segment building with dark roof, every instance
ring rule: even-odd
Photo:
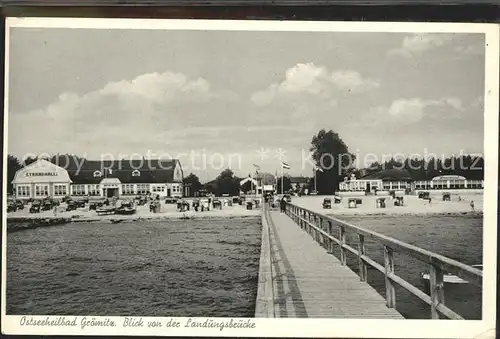
[[[183,197],[183,172],[179,160],[138,159],[134,160],[102,161],[80,159],[69,157],[66,162],[62,161],[57,164],[41,159],[23,168],[16,173],[13,182],[16,197],[21,199],[25,198],[62,197],[66,196],[117,197],[128,197],[151,194],[163,197]]]

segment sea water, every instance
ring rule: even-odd
[[[253,317],[257,287],[261,229],[260,218],[239,219],[146,221],[117,223],[76,223],[8,233],[7,258],[7,314],[47,315],[188,316]],[[482,263],[482,249],[483,223],[482,215],[418,216],[387,216],[340,217],[349,222],[471,265]],[[445,286],[445,305],[468,319],[481,319],[481,289],[469,284]],[[397,288],[397,308],[407,319],[430,318],[430,307],[401,288]],[[395,252],[395,273],[417,287],[422,288],[419,273],[428,270],[426,265],[404,254]],[[373,269],[368,269],[368,281],[381,295],[385,296],[385,282],[382,274]],[[383,247],[367,240],[366,245],[367,254],[383,265]],[[348,265],[357,271],[357,257],[348,255]],[[351,234],[347,239],[355,246],[355,238]]]
[[[169,316],[254,317],[260,250],[261,225],[259,217],[237,219],[138,221],[113,224],[108,222],[92,223],[72,223],[64,225],[26,230],[8,234],[7,251],[7,314],[45,315],[142,316]]]

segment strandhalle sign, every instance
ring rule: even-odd
[[[44,176],[56,176],[58,175],[57,172],[29,172],[25,174],[27,175],[25,176],[30,177],[37,176],[35,177]]]

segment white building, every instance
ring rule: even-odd
[[[415,181],[414,184],[415,190],[431,190],[444,189],[448,190],[457,189],[480,189],[484,188],[484,180],[467,180],[465,177],[456,175],[444,175],[442,176],[438,176],[433,178],[429,181]]]
[[[53,164],[46,160],[41,159],[17,171],[13,180],[14,194],[18,199],[27,199],[32,198],[36,199],[50,196],[55,197],[63,197],[69,194],[72,181],[68,173],[65,169]]]
[[[38,199],[46,197],[61,198],[68,195],[76,197],[80,196],[101,197],[130,197],[150,194],[162,197],[183,197],[182,183],[183,179],[183,172],[179,160],[149,160],[143,159],[139,160],[101,161],[69,159],[68,163],[56,165],[46,160],[40,159],[18,171],[14,177],[13,184],[16,198],[23,199],[33,198]]]
[[[354,176],[346,179],[339,184],[340,191],[361,191],[365,192],[399,190],[404,190],[409,189],[417,191],[422,190],[442,190],[465,189],[480,189],[484,188],[484,180],[468,180],[464,177],[456,175],[448,175],[438,176],[426,181],[413,181],[408,171],[396,169],[390,170],[385,170],[357,179]]]

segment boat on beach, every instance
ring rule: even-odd
[[[128,206],[121,206],[115,209],[115,214],[122,215],[128,215],[135,214],[136,212],[136,208]]]
[[[451,273],[445,273],[443,276],[443,281],[444,283],[453,284],[468,284],[469,282]],[[429,285],[430,281],[430,274],[426,272],[420,272],[420,277],[422,281],[425,285]],[[484,269],[482,264],[477,264],[475,265],[470,266],[472,267],[480,270]]]
[[[116,210],[116,208],[112,207],[107,207],[103,208],[100,208],[96,209],[96,213],[99,215],[114,214],[115,214]]]

